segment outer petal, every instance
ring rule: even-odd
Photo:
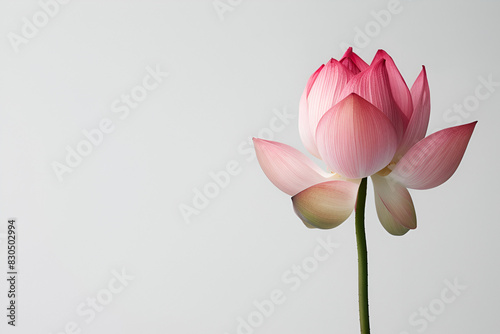
[[[377,175],[372,175],[372,179],[374,187],[375,199],[376,206],[378,217],[383,226],[390,234],[397,235],[403,235],[410,229],[416,228],[416,215],[412,199],[407,189],[389,177],[384,177]]]
[[[366,62],[361,59],[357,54],[352,51],[352,47],[349,47],[339,62],[347,68],[354,74],[356,74],[367,69],[369,66]]]
[[[375,173],[385,167],[392,159],[397,147],[397,138],[395,130],[389,119],[377,108],[356,94],[351,94],[328,111],[321,120],[318,126],[316,140],[322,158],[331,169],[342,175],[353,179],[365,177]]]
[[[335,178],[335,175],[323,171],[306,156],[292,147],[281,143],[254,138],[253,139],[257,157],[261,167],[266,175],[274,185],[284,192],[292,196],[305,189],[315,184],[329,180],[327,179]]]
[[[393,171],[390,175],[405,186],[409,188],[418,189],[429,189],[440,185],[449,179],[454,173],[458,167],[464,154],[473,131],[477,122],[449,128],[439,131],[423,139],[413,146],[397,164]]]
[[[299,108],[299,131],[301,139],[304,145],[309,152],[317,157],[320,157],[316,147],[315,140],[310,124],[309,117],[309,111],[307,98],[314,83],[321,70],[323,69],[324,65],[320,65],[322,66],[317,70],[313,74],[309,79],[307,83],[304,91],[301,98]]]
[[[372,62],[373,65],[378,61],[382,59],[386,60],[386,66],[388,74],[391,87],[392,94],[397,104],[405,116],[406,119],[409,120],[414,109],[413,106],[412,97],[406,83],[393,60],[384,50],[378,50]]]
[[[308,107],[309,121],[312,135],[315,136],[317,125],[322,116],[334,105],[340,100],[340,94],[343,88],[354,75],[349,71],[335,59],[331,59],[320,72],[311,88],[308,98]]]
[[[366,70],[358,74],[350,80],[342,92],[341,98],[344,98],[350,94],[355,93],[362,97],[378,108],[381,111],[389,118],[396,130],[398,137],[398,142],[402,139],[406,124],[404,121],[404,116],[397,104],[392,95],[389,79],[384,59],[382,59],[371,66]]]
[[[421,73],[415,81],[411,89],[411,93],[413,101],[414,109],[409,123],[401,144],[396,155],[396,159],[400,159],[409,149],[419,141],[424,138],[427,130],[430,114],[430,94],[425,67],[423,66]]]
[[[353,211],[359,185],[360,184],[347,181],[336,180],[336,181],[323,182],[306,189],[292,197],[293,206],[296,213],[306,226],[324,229],[330,229],[339,225],[347,219]]]

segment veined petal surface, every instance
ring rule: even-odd
[[[341,98],[344,98],[353,93],[357,94],[375,106],[389,118],[395,129],[397,134],[398,142],[400,142],[403,136],[407,123],[407,119],[405,122],[405,116],[398,106],[392,95],[385,59],[381,59],[363,72],[361,72],[351,79],[342,91]]]
[[[316,140],[319,152],[322,158],[332,170],[348,178],[354,179],[361,178],[371,175],[384,168],[392,160],[397,147],[397,137],[395,129],[387,116],[366,100],[355,94],[351,94],[328,111],[321,120],[318,126]]]
[[[397,161],[414,145],[419,141],[424,138],[427,131],[430,115],[430,92],[425,67],[424,67],[412,86],[411,91],[413,102],[414,110],[412,114],[401,144],[396,155]]]
[[[308,104],[308,113],[310,126],[312,135],[315,136],[317,125],[322,116],[334,105],[340,100],[340,95],[343,88],[354,75],[335,59],[331,59],[321,70],[314,82],[307,98]]]
[[[410,119],[414,109],[411,95],[407,85],[403,77],[399,71],[392,57],[383,50],[378,50],[372,62],[374,64],[384,58],[387,70],[392,93],[393,97],[401,110],[405,116],[406,119]]]
[[[305,155],[291,146],[277,142],[254,138],[253,139],[257,157],[260,165],[262,169],[271,182],[282,191],[292,196],[305,189],[315,184],[336,178],[337,176],[323,171],[320,167],[315,164]]]
[[[320,65],[322,66],[312,74],[307,83],[306,87],[301,97],[299,108],[299,133],[302,141],[307,150],[316,157],[320,157],[316,147],[315,140],[310,123],[309,116],[308,97],[311,89],[315,81],[322,69],[323,69],[324,65]]]
[[[349,47],[339,62],[352,72],[354,74],[356,74],[368,68],[370,66],[355,53],[352,51],[352,47]]]
[[[448,180],[454,173],[459,166],[477,122],[473,122],[468,124],[448,128],[437,132],[421,140],[410,149],[397,164],[390,175],[396,180],[408,188],[419,189],[428,189],[436,187]]]

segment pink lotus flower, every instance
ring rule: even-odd
[[[311,154],[325,162],[329,171],[324,171],[305,155],[292,147],[281,143],[253,138],[258,160],[264,172],[274,185],[291,196],[295,212],[308,227],[327,229],[338,226],[349,217],[354,208],[360,179],[371,176],[373,183],[378,217],[384,228],[393,235],[404,235],[408,230],[416,228],[416,215],[411,196],[407,189],[428,189],[441,185],[453,175],[461,161],[475,126],[476,122],[445,129],[425,137],[430,113],[430,96],[425,67],[409,89],[391,57],[383,50],[378,51],[370,65],[366,63],[349,48],[340,60],[331,59],[326,65],[322,65],[309,79],[300,102],[299,129],[303,144]]]

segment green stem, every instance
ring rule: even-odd
[[[358,278],[359,300],[360,325],[361,329],[361,334],[370,334],[369,317],[368,294],[368,267],[367,250],[365,230],[364,221],[367,184],[367,178],[363,178],[359,187],[356,204],[355,217],[356,234],[358,257]]]

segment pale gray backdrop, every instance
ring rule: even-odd
[[[499,237],[499,157],[500,49],[498,39],[500,5],[495,1],[382,0],[378,1],[242,1],[238,0],[174,1],[25,1],[0,1],[0,248],[1,277],[6,273],[6,242],[7,218],[18,218],[19,276],[16,329],[7,325],[7,281],[0,280],[1,333],[162,333],[195,334],[358,333],[357,270],[353,216],[336,230],[308,231],[292,211],[290,199],[267,180],[252,154],[249,137],[262,136],[290,144],[305,152],[297,130],[298,101],[309,75],[322,63],[341,57],[347,44],[369,62],[379,47],[392,55],[409,85],[416,79],[422,65],[426,65],[431,89],[432,113],[429,131],[479,120],[463,161],[452,179],[435,190],[411,191],[418,215],[418,229],[398,238],[385,232],[376,218],[372,189],[369,183],[367,214],[372,332],[387,334],[442,333],[494,333],[499,326],[500,273],[498,269]]]

